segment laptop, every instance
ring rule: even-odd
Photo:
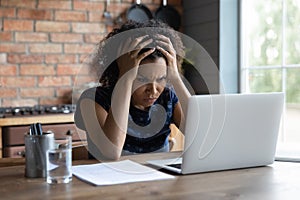
[[[188,103],[188,109],[186,119],[185,132],[184,150],[181,157],[173,159],[161,160],[151,160],[146,162],[156,167],[163,168],[181,174],[187,174],[252,167],[265,166],[273,163],[275,154],[278,135],[283,107],[284,97],[284,93],[260,93],[256,94],[242,94],[196,95],[190,97]]]

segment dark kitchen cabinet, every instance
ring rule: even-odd
[[[219,68],[219,12],[219,7],[220,3],[219,0],[203,0],[199,1],[189,0],[183,0],[183,33],[190,37],[203,47],[215,64],[215,69],[212,70],[211,67],[203,66],[198,66],[197,70],[191,66],[183,66],[185,71],[185,76],[193,88],[196,94],[210,94],[219,93],[220,90],[219,85],[219,75],[220,77]]]
[[[235,93],[240,92],[239,80],[240,78],[239,72],[240,58],[240,10],[240,0],[201,0],[197,1],[191,0],[183,0],[183,33],[189,36],[199,43],[208,53],[215,63],[218,69],[211,73],[209,68],[203,67],[200,76],[193,70],[188,70],[186,75],[196,93],[200,94],[223,93]]]

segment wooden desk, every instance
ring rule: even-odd
[[[179,176],[173,180],[143,182],[109,186],[93,186],[87,183],[80,181],[75,176],[70,184],[52,185],[47,184],[44,179],[29,179],[24,177],[24,165],[0,168],[0,189],[1,199],[102,199],[128,199],[132,200],[137,199],[198,199],[212,200],[220,199],[229,200],[233,199],[254,200],[268,200],[299,199],[300,183],[300,163],[277,162],[267,167],[263,167],[234,170]],[[149,159],[156,159],[160,157],[176,157],[179,153],[172,153],[168,155],[164,154],[153,154],[125,157],[122,159],[131,159],[143,163]],[[96,161],[90,160],[78,161],[73,164],[80,164],[93,163]]]

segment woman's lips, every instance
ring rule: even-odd
[[[144,101],[148,103],[152,104],[158,99],[156,98],[145,98]]]

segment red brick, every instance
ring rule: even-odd
[[[59,87],[64,86],[71,86],[71,80],[70,76],[42,76],[44,77],[39,77],[38,81],[38,85],[44,87],[48,87],[55,86]]]
[[[55,75],[55,71],[54,66],[50,65],[38,65],[26,64],[22,64],[20,67],[20,75]]]
[[[69,21],[78,22],[82,22],[87,20],[87,17],[86,12],[76,11],[56,11],[55,14],[55,20],[60,21],[66,21],[71,22]]]
[[[107,10],[113,14],[117,13],[119,14],[127,10],[131,5],[132,4],[127,5],[129,4],[121,4],[117,2],[116,3],[112,2],[108,7]],[[145,5],[144,0],[142,1],[143,5],[144,3]],[[150,6],[148,5],[147,6],[150,10]],[[119,15],[115,15],[116,17]]]
[[[79,63],[84,63],[82,64],[86,63],[90,63],[93,56],[94,52],[91,54],[92,53],[84,54],[80,54],[79,57]],[[95,49],[94,51],[96,51]]]
[[[3,77],[3,82],[4,86],[9,87],[30,87],[35,86],[36,82],[35,77],[20,76],[18,77]]]
[[[36,0],[1,0],[1,6],[17,7],[30,8],[35,8],[36,6]]]
[[[12,99],[8,98],[3,100],[3,104],[1,105],[6,106],[33,106],[38,104],[38,101],[35,99],[21,99],[17,98],[16,100],[16,98]]]
[[[17,89],[15,88],[1,88],[0,86],[0,98],[15,97],[17,97]]]
[[[1,7],[0,10],[0,17],[8,18],[12,18],[16,16],[15,13],[16,13],[15,8],[5,8]]]
[[[37,21],[36,24],[36,31],[39,32],[68,32],[70,31],[70,27],[69,23],[63,22],[58,22],[42,21]]]
[[[78,33],[102,33],[106,31],[105,25],[104,24],[96,23],[74,23],[73,22],[72,27],[73,32]]]
[[[15,38],[16,42],[48,42],[48,34],[46,33],[27,32],[16,32],[15,34]]]
[[[87,44],[65,44],[64,46],[65,53],[85,53],[89,54],[93,53],[96,46],[95,45]]]
[[[7,61],[7,54],[5,53],[0,53],[0,63],[6,63]]]
[[[28,9],[19,9],[17,14],[18,18],[26,19],[43,20],[48,20],[52,19],[52,11],[48,10],[44,10]]]
[[[103,13],[104,12],[99,12],[99,11],[97,12],[88,12],[89,18],[88,17],[90,23],[91,22],[97,22],[101,21],[99,22],[104,22]]]
[[[12,41],[13,37],[12,36],[12,32],[0,32],[0,42],[7,42]]]
[[[12,75],[16,75],[17,73],[17,66],[15,65],[1,65],[0,63],[0,75],[6,75],[4,76]]]
[[[52,88],[22,88],[20,90],[20,96],[23,97],[45,97],[54,96],[54,89]]]
[[[22,63],[43,63],[44,59],[44,56],[43,55],[21,54],[9,54],[8,57],[8,63],[17,63],[15,64]]]
[[[105,34],[85,34],[84,37],[84,41],[87,43],[91,43],[96,44],[100,42],[105,36]]]
[[[78,64],[77,66],[76,64],[70,65],[71,64],[67,65],[61,65],[61,64],[57,66],[57,75],[77,75],[81,70],[81,66],[83,65]]]
[[[41,9],[61,9],[66,10],[64,9],[70,10],[72,7],[72,1],[70,0],[40,0],[38,4],[38,8]]]
[[[149,4],[153,2],[153,0],[142,0],[141,3],[145,4]]]
[[[62,45],[60,44],[44,44],[38,43],[40,44],[29,44],[29,51],[32,53],[61,53],[62,51]]]
[[[45,57],[45,63],[49,64],[64,63],[76,63],[77,61],[78,60],[76,55],[67,55],[63,54],[65,55],[59,54],[47,54]]]
[[[29,20],[18,20],[4,19],[3,25],[4,31],[16,31],[14,30],[23,31],[33,31],[33,21]]]
[[[79,76],[84,75],[88,75],[92,76],[95,74],[91,74],[91,70],[89,65],[83,64],[81,64],[80,69],[81,70],[79,70],[77,75]]]
[[[53,42],[70,43],[78,43],[83,42],[83,36],[82,34],[60,33],[55,33],[51,34],[51,41]]]
[[[69,99],[67,99],[59,97],[55,97],[51,98],[52,97],[49,97],[45,98],[40,98],[39,104],[44,105],[51,105],[66,104],[70,104],[69,101]]]
[[[0,52],[4,52],[11,53],[13,52],[18,53],[22,53],[26,51],[25,44],[21,44],[5,43],[1,43],[0,48]]]
[[[78,76],[74,77],[74,80],[73,81],[75,86],[85,85],[86,84],[92,82],[97,82],[98,80],[99,79],[95,76],[87,76],[81,75],[83,76]]]
[[[68,88],[70,87],[66,88],[60,88],[56,89],[56,95],[60,97],[66,96],[70,98],[72,97],[72,91],[73,93],[72,88]]]
[[[102,2],[85,1],[83,1],[77,0],[79,1],[73,1],[74,10],[86,10],[90,11],[94,10],[95,11],[104,10],[104,3]]]
[[[90,53],[88,54],[80,54],[79,57],[79,62],[82,63],[89,63],[92,58],[90,57],[94,55]]]

